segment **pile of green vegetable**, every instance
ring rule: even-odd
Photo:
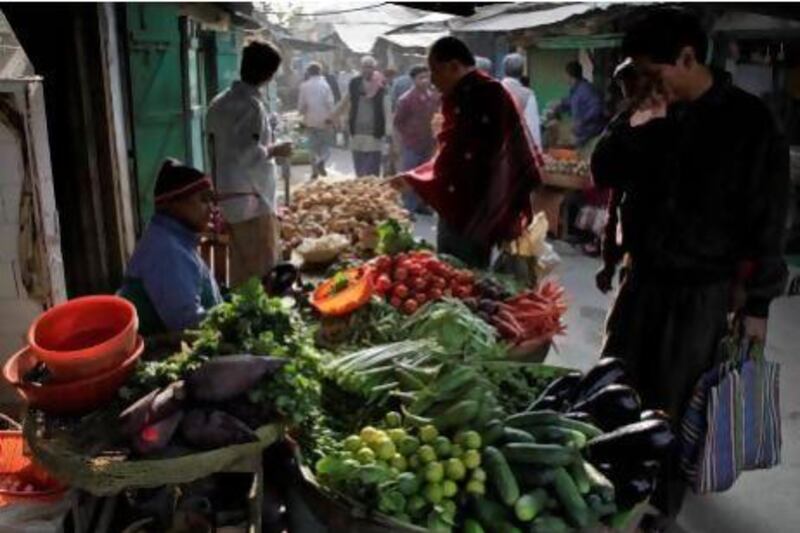
[[[210,359],[236,354],[266,355],[286,359],[285,365],[268,380],[248,391],[249,402],[255,405],[268,406],[282,419],[297,427],[312,418],[318,411],[320,403],[321,356],[315,347],[312,330],[302,320],[291,298],[271,298],[265,292],[259,280],[253,279],[234,292],[230,300],[213,308],[201,324],[196,334],[197,339],[182,352],[161,361],[143,362],[137,371],[130,385],[138,395],[180,379]]]

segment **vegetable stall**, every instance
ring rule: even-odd
[[[31,346],[10,360],[3,373],[29,403],[24,433],[36,462],[62,483],[99,495],[196,481],[216,472],[233,470],[278,440],[288,439],[296,453],[295,485],[316,523],[347,531],[578,531],[604,527],[623,529],[651,493],[659,464],[674,439],[661,412],[644,412],[619,360],[603,358],[587,373],[541,364],[554,339],[563,333],[567,296],[553,279],[533,286],[511,275],[472,271],[414,241],[403,223],[388,221],[378,226],[374,251],[332,265],[328,277],[307,284],[286,264],[264,285],[255,279],[233,292],[226,302],[213,309],[180,350],[166,358],[150,359],[142,348],[124,360],[128,367],[118,384],[90,403],[62,412],[42,391],[65,386]],[[119,360],[105,372],[117,372]]]

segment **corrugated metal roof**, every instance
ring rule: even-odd
[[[467,19],[463,24],[455,25],[453,29],[460,32],[482,31],[489,32],[509,31],[544,26],[558,23],[574,16],[581,15],[596,10],[605,10],[613,4],[607,3],[580,3],[555,7],[550,9],[538,7],[529,11],[518,11],[519,6],[509,7],[506,11],[490,16],[479,16],[471,20]]]
[[[440,32],[425,32],[399,33],[389,34],[378,37],[403,48],[428,48],[438,39],[449,34],[445,31]]]

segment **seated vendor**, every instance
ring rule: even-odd
[[[211,216],[214,193],[210,178],[198,170],[168,158],[160,168],[155,187],[155,202],[156,212],[139,241],[127,267],[126,276],[119,294],[133,302],[137,309],[140,322],[140,333],[145,336],[176,332],[197,326],[204,317],[208,309],[221,302],[220,292],[211,273],[197,252],[200,234],[208,225]]]

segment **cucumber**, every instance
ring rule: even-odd
[[[577,449],[585,447],[587,440],[585,435],[578,431],[554,425],[543,425],[529,428],[528,431],[539,443],[556,443],[564,445],[570,444]]]
[[[557,496],[562,505],[565,510],[568,517],[573,524],[581,528],[588,527],[592,517],[591,512],[579,491],[574,481],[565,468],[557,468],[553,485]]]
[[[517,428],[505,427],[501,439],[503,443],[519,442],[524,443],[536,443],[536,437],[525,431]]]
[[[584,470],[591,486],[591,492],[597,493],[605,503],[613,503],[615,500],[615,488],[611,481],[607,478],[588,461],[584,461]]]
[[[506,418],[505,423],[507,426],[524,429],[533,426],[557,423],[561,417],[556,411],[550,410],[541,410],[537,411],[525,412],[512,415]]]
[[[489,391],[485,391],[482,397],[479,401],[480,406],[474,421],[473,426],[477,429],[483,428],[493,417],[492,411],[496,405],[496,400],[493,394]]]
[[[537,518],[532,522],[530,532],[533,533],[568,533],[573,529],[562,519],[557,516],[547,516],[541,516]]]
[[[604,434],[603,431],[595,426],[586,422],[584,422],[561,416],[558,421],[557,425],[564,428],[577,431],[585,435],[587,439],[592,439]]]
[[[432,419],[419,416],[412,414],[405,406],[401,406],[401,411],[403,415],[405,421],[406,421],[413,426],[420,427],[432,424]]]
[[[489,479],[493,484],[499,495],[501,500],[505,505],[510,506],[515,504],[520,495],[519,486],[510,467],[503,454],[496,447],[489,446],[484,449],[484,459],[485,467]]]
[[[537,489],[532,492],[522,495],[515,504],[514,508],[516,516],[521,522],[530,522],[543,510],[548,499],[548,495],[546,491],[542,489]]]
[[[449,429],[464,427],[476,416],[479,408],[478,402],[474,400],[464,400],[452,406],[443,413],[433,419],[433,423],[439,431],[443,431]]]
[[[541,468],[531,465],[525,465],[525,467],[517,469],[516,474],[519,482],[525,487],[534,488],[542,487],[552,483],[555,477],[555,468]]]
[[[509,514],[504,506],[492,500],[482,497],[476,497],[473,502],[475,511],[477,516],[484,528],[490,531],[498,531],[500,525],[508,520]]]
[[[463,529],[464,533],[484,533],[484,529],[479,522],[473,519],[467,519],[464,523]]]
[[[586,495],[590,492],[591,484],[587,473],[584,467],[584,461],[580,459],[568,466],[569,472],[573,479],[580,494]]]
[[[540,464],[550,466],[566,466],[572,463],[578,456],[577,451],[568,447],[550,444],[510,443],[503,446],[503,453],[508,460],[519,463],[527,463]]]
[[[498,441],[502,438],[505,428],[499,420],[491,420],[486,426],[482,436],[484,445],[491,445]]]

